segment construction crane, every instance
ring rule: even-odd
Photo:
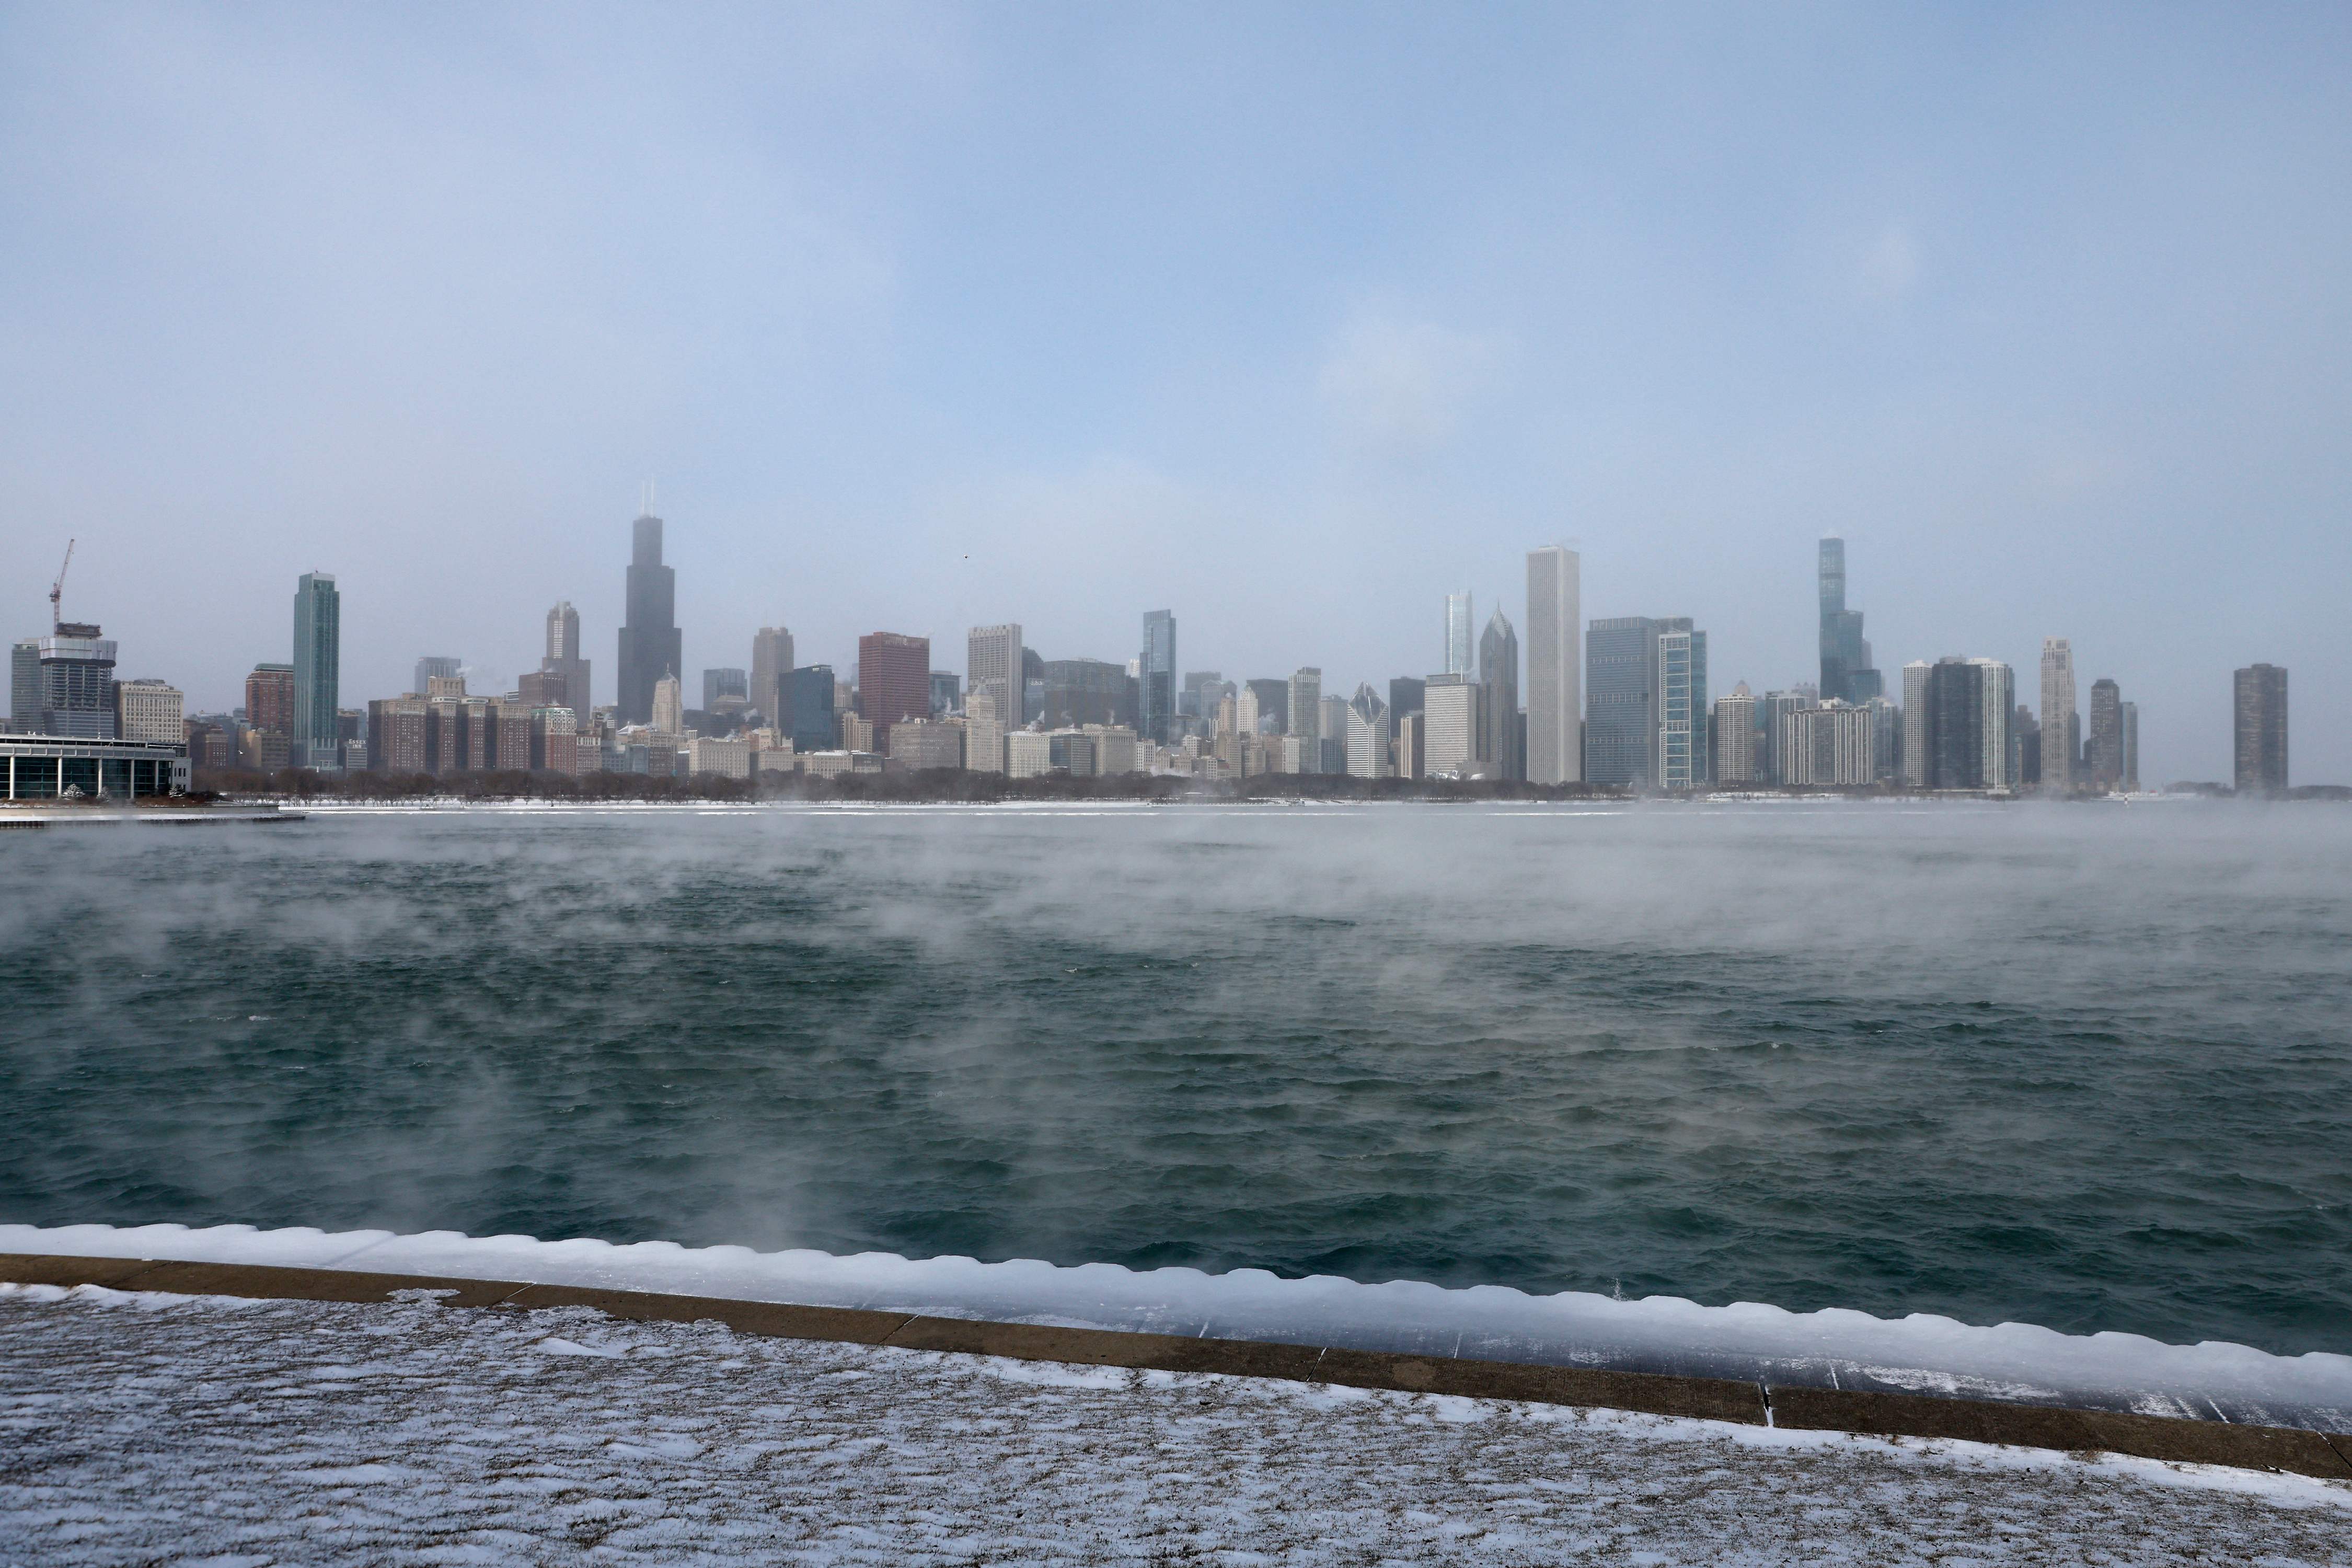
[[[48,595],[52,609],[53,633],[61,626],[60,613],[62,588],[77,539],[69,538],[68,545],[59,572]]]

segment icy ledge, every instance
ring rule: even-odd
[[[1745,1378],[1781,1384],[1935,1394],[2352,1432],[2352,1355],[2314,1352],[2288,1358],[2220,1341],[2181,1347],[2124,1332],[2074,1336],[2020,1322],[1981,1327],[1924,1313],[1892,1321],[1842,1309],[1802,1314],[1753,1302],[1715,1308],[1668,1296],[1625,1301],[1578,1291],[1538,1297],[1503,1286],[1453,1289],[1406,1280],[1371,1285],[1328,1276],[1289,1280],[1255,1268],[1213,1275],[1181,1267],[1139,1272],[1104,1263],[1066,1268],[1039,1261],[832,1254],[567,1239],[289,1228],[0,1225],[0,1251],[278,1265],[575,1285],[1118,1330],[1347,1346],[1423,1354]]]

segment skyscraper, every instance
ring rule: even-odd
[[[783,697],[777,727],[787,731],[796,752],[834,750],[839,742],[835,709],[835,679],[831,666],[820,664],[793,668],[779,679]]]
[[[1472,595],[1469,592],[1447,594],[1445,597],[1445,635],[1444,672],[1470,678],[1473,673],[1474,632]]]
[[[652,721],[654,684],[665,675],[677,675],[682,668],[682,636],[675,622],[675,569],[663,563],[663,520],[646,513],[633,522],[633,552],[625,584],[625,620],[618,634],[618,719],[624,724],[644,724]]]
[[[2076,703],[2077,688],[2069,638],[2050,637],[2044,639],[2041,665],[2042,703],[2041,722],[2041,783],[2044,792],[2062,795],[2070,791],[2075,782],[2081,739]]]
[[[2138,710],[2136,702],[2126,700],[2121,705],[2123,748],[2123,776],[2120,788],[2128,793],[2137,793],[2140,789],[2138,760]]]
[[[1844,542],[1840,537],[1823,537],[1819,547],[1820,700],[1839,700],[1859,705],[1883,693],[1883,679],[1872,664],[1871,646],[1864,639],[1864,614],[1846,607],[1846,566]]]
[[[295,706],[294,672],[290,664],[257,663],[246,680],[246,723],[250,729],[281,736],[290,735]]]
[[[36,732],[86,739],[116,739],[117,708],[115,672],[117,644],[102,636],[100,626],[91,623],[54,622],[52,635],[37,640],[38,720]]]
[[[1170,610],[1147,611],[1143,618],[1143,643],[1139,660],[1139,733],[1147,741],[1164,745],[1171,742],[1176,711],[1177,673],[1176,620]]]
[[[1389,683],[1389,702],[1392,731],[1402,735],[1401,726],[1407,717],[1423,711],[1425,683],[1421,678],[1395,677]]]
[[[1285,709],[1286,722],[1286,732],[1292,735],[1319,738],[1321,691],[1321,669],[1316,667],[1299,667],[1288,679]]]
[[[970,627],[968,634],[965,687],[968,705],[971,696],[985,694],[993,699],[998,721],[1009,729],[1019,727],[1024,698],[1023,655],[1023,627],[1017,623]]]
[[[1127,679],[1124,666],[1102,660],[1082,658],[1048,660],[1043,665],[1045,684],[1042,713],[1050,727],[1123,724]]]
[[[701,710],[713,715],[723,710],[737,711],[749,705],[749,682],[746,671],[740,668],[727,667],[703,669],[701,682]]]
[[[1253,679],[1244,683],[1256,695],[1262,728],[1270,733],[1279,735],[1288,732],[1288,681],[1281,679]]]
[[[1525,758],[1521,755],[1518,694],[1519,647],[1515,628],[1497,605],[1480,638],[1478,677],[1486,713],[1485,725],[1487,752],[1494,778],[1516,781],[1526,777]]]
[[[1586,633],[1586,663],[1589,679],[1584,745],[1585,779],[1594,784],[1647,786],[1654,782],[1651,759],[1654,749],[1656,662],[1654,652],[1658,626],[1648,617],[1596,618]]]
[[[1574,783],[1582,779],[1580,719],[1582,693],[1579,656],[1579,629],[1580,626],[1580,558],[1574,551],[1553,545],[1530,552],[1528,558],[1527,778],[1538,784]]]
[[[1713,756],[1709,773],[1716,783],[1726,784],[1749,784],[1762,782],[1755,699],[1744,680],[1729,694],[1714,702],[1711,732]]]
[[[1352,700],[1346,706],[1346,773],[1356,777],[1376,779],[1392,776],[1390,731],[1386,704],[1370,683],[1361,683]]]
[[[16,733],[41,733],[41,687],[39,639],[16,639],[12,645],[11,673],[10,729]]]
[[[1928,661],[1916,660],[1904,666],[1900,783],[1910,788],[1928,788],[1930,775],[1928,724],[1930,677],[1933,667]]]
[[[859,637],[858,694],[861,713],[873,726],[875,750],[887,753],[888,726],[903,719],[927,719],[929,711],[929,643],[928,637],[879,631]]]
[[[463,659],[454,656],[421,656],[416,662],[412,694],[422,697],[431,695],[431,681],[436,679],[451,679],[460,677],[463,668]]]
[[[2089,735],[2084,759],[2089,783],[2101,792],[2112,792],[2121,785],[2124,775],[2123,706],[2117,683],[2112,679],[2103,678],[2093,682],[2091,692]]]
[[[541,665],[541,673],[562,677],[564,700],[562,704],[573,711],[577,731],[584,734],[590,731],[593,709],[591,662],[581,657],[579,616],[569,601],[560,601],[547,612],[544,649]]]
[[[2234,672],[2234,783],[2239,794],[2271,795],[2284,793],[2289,786],[2288,710],[2288,671],[2284,668],[2260,662]]]
[[[794,667],[794,641],[789,627],[779,626],[760,628],[754,635],[748,693],[749,703],[773,727],[780,727],[779,720],[784,700],[780,682]]]
[[[649,708],[649,721],[652,728],[659,734],[675,735],[682,733],[685,728],[682,682],[675,673],[666,673],[655,680]]]
[[[1661,622],[1652,645],[1654,666],[1655,716],[1651,742],[1651,776],[1658,787],[1668,790],[1688,790],[1708,781],[1705,727],[1706,710],[1706,634],[1694,629],[1688,617]]]
[[[1906,667],[1906,727],[1914,706],[1921,710],[1927,788],[1988,790],[2011,788],[2015,783],[2011,739],[2014,680],[2010,667],[1994,659],[1945,657],[1925,668],[1924,699],[1915,703],[1910,698],[1910,672],[1922,666]]]
[[[1480,686],[1461,673],[1433,673],[1424,681],[1422,744],[1423,776],[1458,778],[1475,771],[1486,746],[1483,727],[1486,712]]]
[[[331,771],[341,766],[337,719],[339,701],[339,595],[332,574],[311,573],[299,577],[294,602],[293,646],[294,697],[289,757],[296,766]]]

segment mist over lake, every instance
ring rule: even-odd
[[[1828,1307],[2343,1351],[2352,1302],[2352,813],[2320,807],[1909,805],[659,810],[333,814],[272,829],[96,829],[9,835],[0,939],[0,1220],[425,1228],[1316,1273]]]

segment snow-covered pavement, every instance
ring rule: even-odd
[[[1953,1445],[1882,1440],[1224,1377],[1063,1366],[841,1344],[740,1338],[714,1324],[618,1322],[584,1310],[470,1311],[0,1287],[0,1563],[547,1563],[604,1560],[825,1563],[1374,1562],[2340,1563],[2352,1557],[2352,1486],[2289,1477]]]

